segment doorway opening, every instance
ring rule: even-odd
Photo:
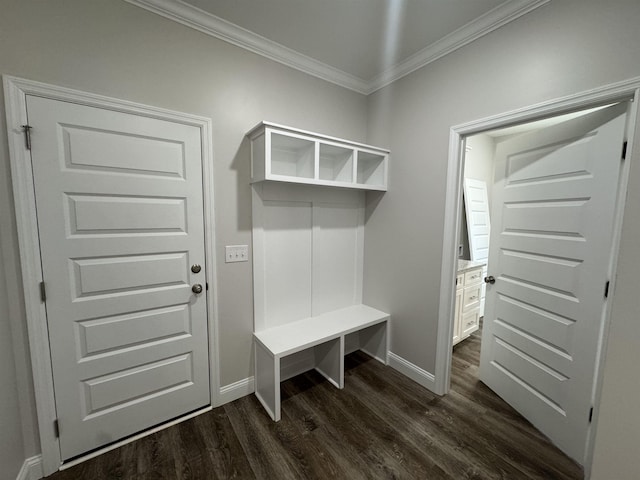
[[[455,281],[458,277],[458,259],[472,260],[473,238],[469,227],[472,222],[473,209],[463,203],[464,178],[483,181],[486,187],[488,205],[496,204],[494,188],[496,175],[504,180],[510,174],[520,175],[507,180],[525,184],[533,178],[538,185],[558,185],[574,175],[570,172],[546,172],[535,178],[531,169],[537,168],[527,153],[536,149],[524,149],[506,156],[497,173],[494,162],[495,154],[501,144],[507,144],[514,139],[532,136],[532,132],[543,131],[551,132],[564,128],[560,125],[581,124],[588,134],[595,128],[621,116],[616,128],[620,131],[620,143],[615,148],[618,156],[622,151],[622,143],[632,131],[637,110],[634,102],[627,102],[635,97],[635,89],[616,89],[610,87],[546,104],[452,128],[451,135],[445,237],[450,234],[451,244],[444,245],[441,295],[440,326],[436,372],[436,386],[441,388],[438,393],[447,393],[451,372],[451,357],[456,309],[465,309],[457,304]],[[610,223],[606,256],[606,274],[609,279],[614,278],[624,199],[628,175],[628,164],[622,162],[614,175],[612,208],[608,216]],[[527,349],[517,350],[502,338],[498,338],[499,347],[504,349],[501,360],[489,359],[495,365],[510,355],[527,368],[539,368],[554,376],[560,386],[570,377],[562,377],[561,369],[551,368],[528,353]],[[587,397],[596,404],[599,393],[598,375],[602,354],[604,325],[611,306],[605,302],[600,308],[595,337],[597,341],[593,347],[594,355],[591,384]],[[500,297],[511,302],[510,307],[524,307],[528,312],[563,320],[550,309],[536,307],[535,302],[527,303],[509,293],[502,292]],[[589,468],[593,430],[587,424],[581,448],[568,453],[580,463]],[[542,259],[540,252],[531,253],[522,248],[517,249],[512,247],[507,261],[533,264]],[[561,202],[585,203],[585,195],[574,194],[565,198],[549,193],[545,207],[564,208]],[[568,255],[548,263],[566,271],[580,269],[580,259]],[[486,304],[481,314],[480,302],[482,295],[478,295],[474,307],[478,312],[477,332],[470,332],[469,341],[480,342],[479,330],[486,315]],[[541,336],[515,328],[511,325],[504,325],[512,335],[522,334],[542,349],[551,345],[545,345]],[[536,232],[538,236],[532,243],[548,241],[553,234],[552,228]],[[530,389],[538,401],[554,398],[551,391]],[[482,261],[489,266],[481,279],[493,276],[490,254]],[[526,382],[504,367],[504,373],[521,386]],[[607,117],[606,106],[616,103],[624,105]],[[547,153],[552,156],[563,149],[557,141]],[[526,227],[510,227],[514,234],[527,235]],[[527,286],[539,290],[544,288],[543,282],[531,282]],[[520,199],[521,207],[532,207],[532,200]],[[573,139],[579,144],[587,142],[584,138],[589,136],[583,134]],[[589,128],[590,115],[600,116]],[[493,228],[493,212],[488,211],[489,223]],[[568,293],[557,287],[554,294]],[[510,163],[505,173],[505,160],[508,156]],[[570,357],[570,353],[558,348],[561,354]],[[463,337],[457,349],[462,349],[465,341]],[[516,278],[512,278],[513,283],[523,282]],[[589,172],[583,172],[578,175],[590,176]],[[511,209],[507,214],[512,215],[515,210]],[[536,154],[538,159],[546,156]]]
[[[489,276],[489,261],[492,208],[501,208],[492,204],[492,193],[495,180],[495,159],[497,147],[520,136],[572,120],[607,107],[606,105],[586,109],[512,126],[485,131],[464,137],[462,197],[459,209],[459,218],[457,247],[456,310],[452,318],[454,332],[453,337],[453,347],[475,333],[481,339],[481,325],[484,317],[487,283],[483,280]]]

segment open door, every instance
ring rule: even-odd
[[[489,262],[489,272],[479,378],[576,461],[583,463],[592,405],[596,363],[606,302],[606,287],[611,264],[614,216],[619,180],[627,103],[602,109],[575,119],[505,141],[497,146]]]

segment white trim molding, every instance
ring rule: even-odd
[[[409,378],[431,391],[435,391],[435,378],[433,374],[423,369],[412,363],[392,352],[388,352],[388,365]]]
[[[108,97],[9,76],[3,76],[9,149],[18,238],[30,351],[41,449],[41,466],[44,476],[57,472],[61,465],[59,442],[55,434],[54,423],[57,417],[56,412],[46,310],[34,285],[42,281],[39,240],[30,153],[25,145],[22,125],[27,125],[26,96],[31,95],[170,121],[199,128],[201,133],[202,151],[207,282],[214,287],[207,291],[208,311],[211,401],[213,406],[220,404],[218,342],[218,329],[214,219],[212,124],[211,119],[185,113],[177,112]]]
[[[630,164],[634,161],[633,138],[640,133],[640,110],[636,102],[640,96],[640,76],[628,80],[568,96],[452,127],[450,134],[446,188],[444,237],[443,242],[435,374],[435,393],[442,395],[449,392],[452,355],[452,342],[457,256],[457,240],[459,233],[459,223],[466,137],[476,134],[563,114],[633,99],[630,109],[628,128],[629,149],[622,170],[614,233],[614,245],[610,277],[612,281],[610,289],[615,297],[616,266],[618,262],[619,244],[622,228]],[[584,460],[585,478],[589,478],[599,411],[598,407],[601,395],[603,366],[606,353],[608,327],[613,301],[607,303],[601,333],[593,393],[594,417],[587,438],[586,454]]]
[[[17,475],[16,480],[38,480],[44,477],[43,471],[42,460],[41,455],[37,455],[26,459],[23,464],[21,469]]]
[[[251,394],[255,392],[254,381],[254,377],[251,376],[220,388],[218,405],[226,404]]]
[[[434,43],[419,51],[371,79],[363,79],[317,60],[241,27],[185,2],[181,0],[124,0],[127,2],[204,33],[300,71],[365,95],[372,93],[487,34],[520,17],[550,2],[552,0],[510,0],[484,14]]]
[[[266,38],[180,0],[124,0],[130,3],[209,35],[295,69],[362,94],[368,93],[368,85],[366,81]]]
[[[489,33],[550,2],[552,0],[512,0],[498,6],[430,45],[426,47],[371,79],[368,84],[368,93],[372,93],[417,70],[457,50]]]

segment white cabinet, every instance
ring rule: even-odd
[[[387,191],[387,178],[389,151],[384,149],[267,122],[262,122],[248,133],[252,148],[251,182],[276,181],[383,191]]]
[[[478,262],[460,261],[458,273],[456,279],[456,299],[454,315],[453,341],[453,345],[465,339],[479,328],[480,308],[483,282],[482,284],[482,278],[483,264]]]
[[[454,345],[460,341],[460,328],[461,322],[458,320],[460,317],[462,309],[463,294],[463,290],[464,274],[458,274],[456,280],[456,293],[454,314],[453,337],[453,343]]]

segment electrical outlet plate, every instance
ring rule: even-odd
[[[248,245],[231,245],[225,247],[225,263],[244,262],[248,261]]]

